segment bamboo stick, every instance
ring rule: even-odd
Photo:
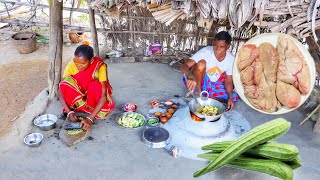
[[[299,125],[301,126],[302,125],[314,114],[317,112],[320,107],[320,103],[303,121],[301,121]]]
[[[181,11],[181,12],[178,13],[169,19],[165,24],[167,26],[169,26],[171,23],[172,22],[176,19],[183,14],[185,13]]]
[[[150,12],[162,10],[173,7],[171,5],[171,3],[170,3],[168,4],[167,4],[161,7],[153,8],[149,9]]]
[[[163,24],[165,22],[167,21],[176,14],[174,13],[176,12],[170,11],[170,13],[165,16],[161,17],[160,20]]]
[[[171,12],[171,8],[167,8],[163,10],[162,10],[152,13],[153,16],[156,16],[168,13],[169,12]]]
[[[169,12],[156,16],[154,16],[155,19],[159,21],[161,21],[161,19],[168,16],[174,12],[170,11]]]
[[[149,9],[155,8],[159,6],[158,4],[148,4],[147,7]]]
[[[150,31],[150,32],[141,31],[135,30],[137,31],[128,31],[130,30],[123,31],[111,30],[107,30],[104,28],[96,28],[98,32],[113,33],[125,34],[126,33],[143,34],[156,35],[160,34],[164,35],[168,35],[187,36],[195,36],[195,34],[183,34],[172,32],[173,33],[159,32],[154,32]],[[26,25],[44,27],[49,27],[49,23],[31,22],[20,20],[6,20],[0,19],[0,22],[5,23],[7,23],[17,25]],[[68,29],[77,30],[85,32],[90,32],[90,28],[88,27],[73,26],[67,25],[63,25],[64,30],[65,29]],[[208,36],[202,35],[198,37],[206,37]]]
[[[70,10],[69,21],[70,26],[72,23],[72,21],[73,9]],[[75,2],[75,0],[71,0],[72,2],[72,8],[74,8]],[[79,1],[80,1],[81,0],[79,0]]]
[[[95,56],[99,56],[99,49],[98,36],[96,28],[95,17],[95,13],[93,9],[88,5],[88,9],[90,22],[90,30],[92,38],[93,43],[93,47]],[[89,0],[87,0],[87,3],[89,3]]]
[[[254,26],[266,28],[270,28],[275,26],[279,26],[281,24],[277,22],[269,22],[265,21],[259,22],[260,21],[256,21],[252,24],[254,24]]]
[[[10,18],[10,14],[6,3],[4,3],[6,11],[8,15],[9,20]]]
[[[179,20],[184,20],[187,16],[187,14],[185,14],[181,15],[178,19]]]
[[[159,34],[160,38],[161,50],[161,54],[164,54],[163,48],[164,50],[163,45],[163,38],[162,34]],[[160,31],[163,32],[163,26],[161,22],[160,25]]]
[[[9,18],[14,19],[14,16],[19,14],[23,14],[31,11],[29,10],[32,8],[26,8],[23,7],[16,9],[11,12],[10,15],[11,17]],[[0,15],[0,19],[7,19],[9,17],[7,13],[4,15]]]

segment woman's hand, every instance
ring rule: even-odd
[[[87,131],[89,131],[91,129],[93,121],[92,123],[91,118],[87,117],[85,119],[84,117],[84,121],[83,119],[80,123],[83,129]]]
[[[75,122],[78,121],[77,117],[74,112],[68,112],[71,114],[68,115],[69,119],[71,122]]]

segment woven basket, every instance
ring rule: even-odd
[[[36,49],[36,34],[31,32],[21,32],[17,33],[12,36],[12,40],[15,47],[16,47],[20,54],[26,54],[34,52]]]

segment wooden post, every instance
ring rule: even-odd
[[[137,55],[136,54],[136,36],[133,32],[133,34],[131,34],[132,42],[132,46],[133,56]],[[130,31],[135,31],[136,29],[135,28],[135,24],[134,26],[132,19],[130,22],[129,20],[131,27],[132,30]]]
[[[49,65],[48,78],[49,98],[50,100],[57,99],[57,95],[59,86],[58,86],[61,79],[62,59],[63,42],[62,25],[62,10],[63,4],[57,0],[51,0],[50,3],[50,26],[49,24],[50,30],[49,52]]]
[[[74,9],[75,0],[72,0],[72,9],[70,10],[69,21],[70,26],[72,23],[73,7]],[[79,1],[80,1],[81,0],[79,0]]]
[[[96,28],[95,19],[95,14],[93,9],[89,6],[90,0],[87,0],[87,3],[89,15],[90,23],[91,35],[93,43],[94,52],[95,56],[99,56],[99,50],[98,37]]]
[[[160,39],[161,51],[161,55],[165,55],[164,54],[163,48],[164,50],[163,45],[163,38],[162,34],[160,34],[159,37],[160,35]],[[163,31],[163,25],[164,24],[160,23],[160,32],[162,33]]]

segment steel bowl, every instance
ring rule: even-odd
[[[159,118],[155,117],[151,117],[146,120],[146,125],[151,127],[155,127],[159,126]],[[150,123],[148,122],[152,120],[155,120],[157,122],[153,124],[148,124]]]
[[[40,133],[33,133],[26,135],[24,139],[24,143],[30,147],[36,147],[40,145],[43,139],[43,135]]]
[[[116,119],[116,122],[120,127],[128,129],[139,129],[143,127],[144,125],[145,127],[146,121],[145,115],[144,117],[142,114],[134,112],[125,112],[120,114],[119,114]],[[139,114],[142,118],[143,116],[143,121],[144,121],[142,125],[139,126],[134,128],[122,126],[119,122],[119,119],[123,117],[128,115],[129,114]]]
[[[200,118],[204,118],[205,121],[214,121],[219,119],[226,110],[226,107],[220,102],[216,100],[211,98],[207,98],[206,100],[202,100],[200,96],[198,99],[197,97],[197,101],[201,103],[202,106],[209,105],[214,106],[218,108],[219,114],[211,116],[208,116],[200,114],[196,112],[197,104],[196,100],[194,99],[190,100],[190,102],[188,104],[190,111]]]
[[[123,104],[121,107],[123,111],[129,112],[133,112],[137,110],[137,105],[132,103],[125,103],[127,104]]]
[[[53,129],[55,126],[57,119],[58,119],[56,115],[50,114],[43,114],[45,115],[38,116],[38,117],[34,119],[34,125],[36,125],[39,129],[43,131],[47,131]]]

